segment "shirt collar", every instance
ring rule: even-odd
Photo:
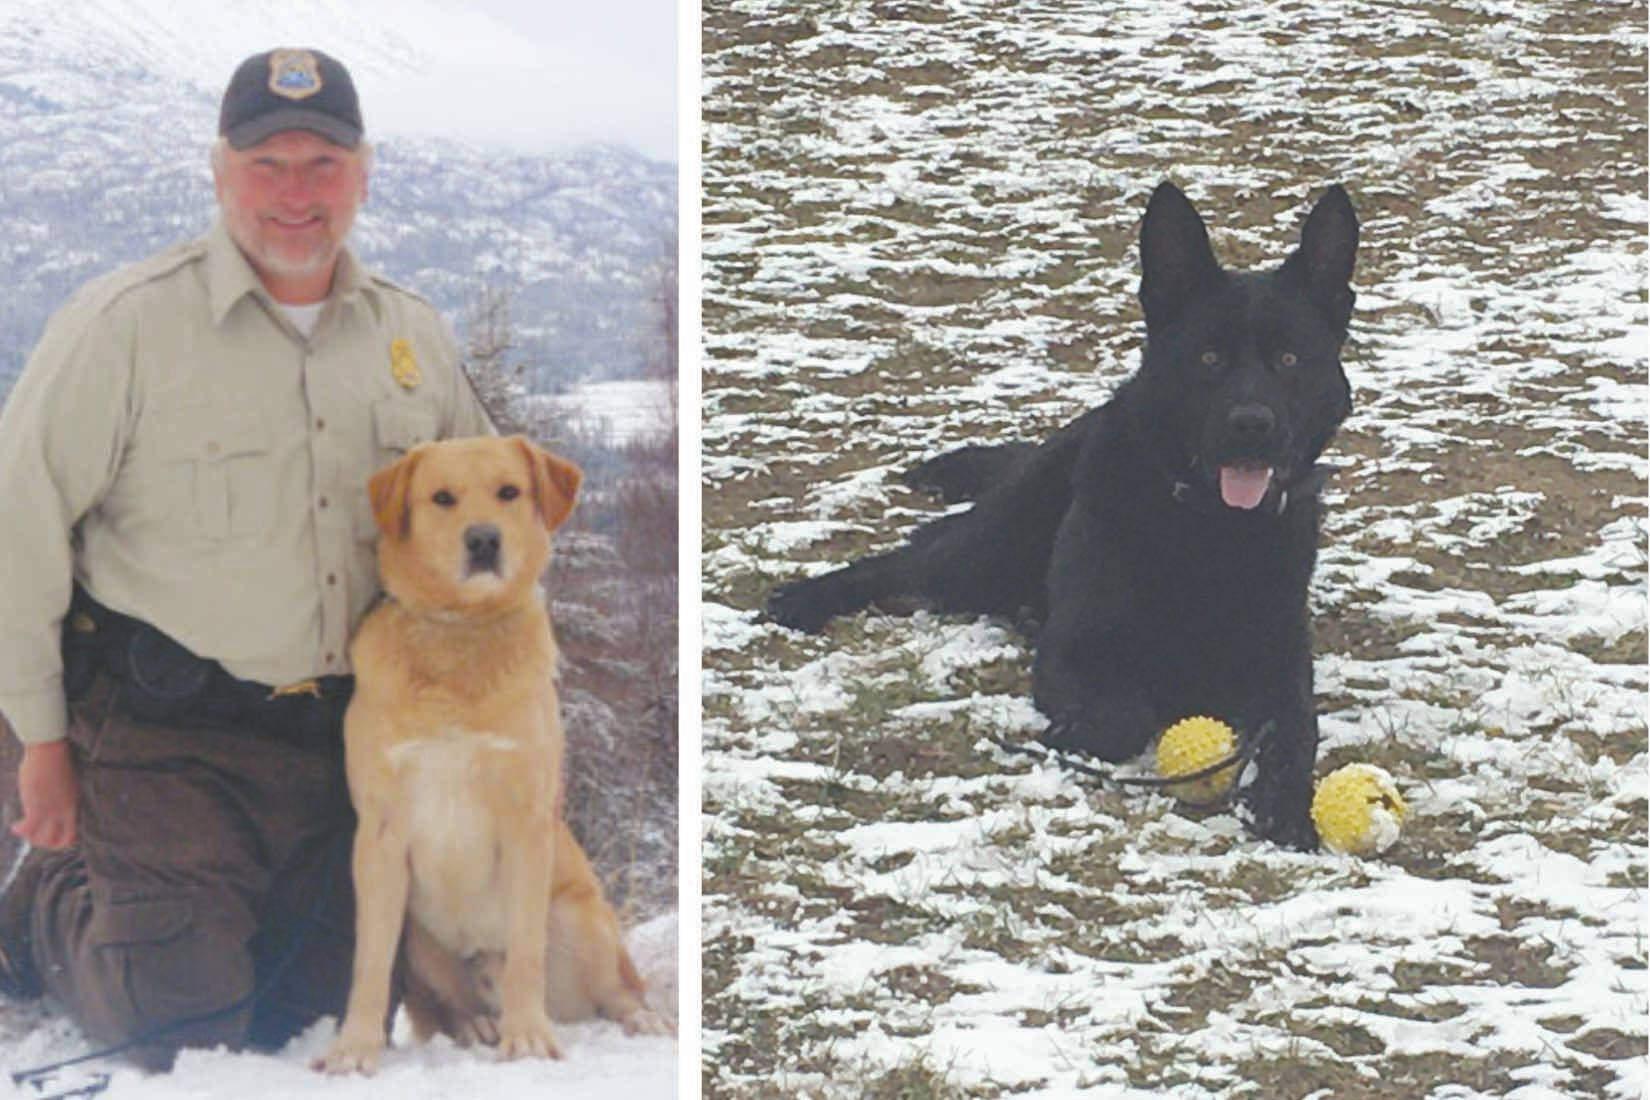
[[[214,324],[219,326],[238,302],[247,295],[260,296],[268,300],[268,295],[256,272],[233,240],[221,216],[214,219],[206,238],[206,274],[208,295]],[[347,247],[340,252],[329,299],[345,302],[371,285],[368,273]]]

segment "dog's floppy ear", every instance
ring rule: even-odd
[[[1148,325],[1156,325],[1168,320],[1193,291],[1222,272],[1212,250],[1204,222],[1182,191],[1169,181],[1158,184],[1150,200],[1140,229],[1140,249],[1142,273],[1139,295]]]
[[[406,538],[410,527],[410,515],[407,496],[412,472],[420,456],[421,448],[415,448],[396,462],[372,475],[368,482],[369,498],[376,524],[385,536]]]
[[[511,437],[524,453],[531,473],[533,497],[545,528],[552,531],[559,527],[571,512],[582,480],[582,472],[576,465],[539,447],[522,435]]]

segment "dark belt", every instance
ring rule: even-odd
[[[116,682],[116,703],[132,718],[157,724],[246,726],[260,732],[306,742],[334,740],[340,736],[343,716],[353,690],[352,676],[322,676],[288,685],[273,686],[234,677],[215,660],[200,657],[150,624],[105,608],[76,584],[62,634],[65,691],[71,702],[85,695],[100,673]]]

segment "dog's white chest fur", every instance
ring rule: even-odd
[[[496,794],[510,772],[529,765],[516,740],[497,734],[453,728],[395,745],[388,750],[388,760],[400,783],[411,877],[408,909],[435,938],[462,956],[480,950],[500,950],[506,945],[509,905],[506,898]]]

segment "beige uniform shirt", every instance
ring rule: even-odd
[[[367,477],[419,442],[493,430],[459,365],[457,350],[437,312],[426,302],[367,272],[347,252],[340,257],[332,294],[307,340],[281,313],[219,221],[205,237],[91,282],[54,315],[0,415],[0,495],[8,519],[0,530],[0,709],[23,742],[58,739],[66,733],[59,638],[74,578],[104,605],[152,624],[239,677],[277,685],[348,671],[346,643],[377,590],[373,521],[366,494]]]

